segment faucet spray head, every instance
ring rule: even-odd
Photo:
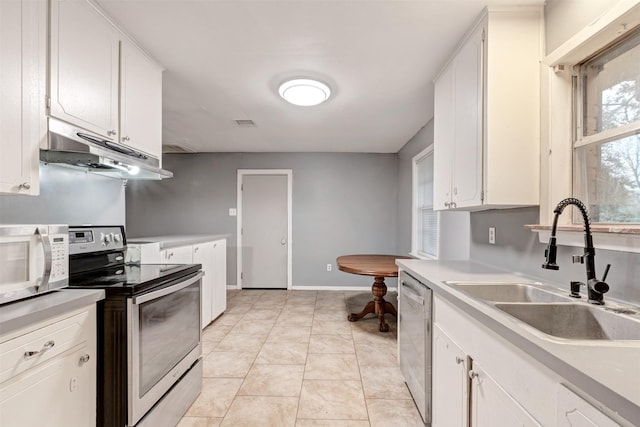
[[[542,265],[542,268],[552,270],[559,270],[559,267],[556,262],[557,254],[556,236],[551,236],[546,249],[545,250],[545,261]]]

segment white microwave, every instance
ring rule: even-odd
[[[0,225],[0,304],[22,299],[63,287],[68,286],[69,268],[68,225]]]

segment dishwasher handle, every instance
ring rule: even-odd
[[[408,286],[403,282],[401,282],[402,286],[402,294],[407,297],[407,298],[420,305],[424,305],[424,298],[417,294],[412,288]]]

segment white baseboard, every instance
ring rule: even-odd
[[[305,290],[322,291],[371,291],[371,286],[293,286],[291,290],[297,290],[301,291]],[[238,290],[237,285],[227,285],[227,290]],[[388,292],[397,292],[397,287],[388,287]]]

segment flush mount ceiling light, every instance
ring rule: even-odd
[[[330,97],[331,91],[327,85],[318,81],[310,79],[292,79],[281,84],[279,88],[279,95],[289,103],[299,106],[314,106],[320,104],[325,101]]]

